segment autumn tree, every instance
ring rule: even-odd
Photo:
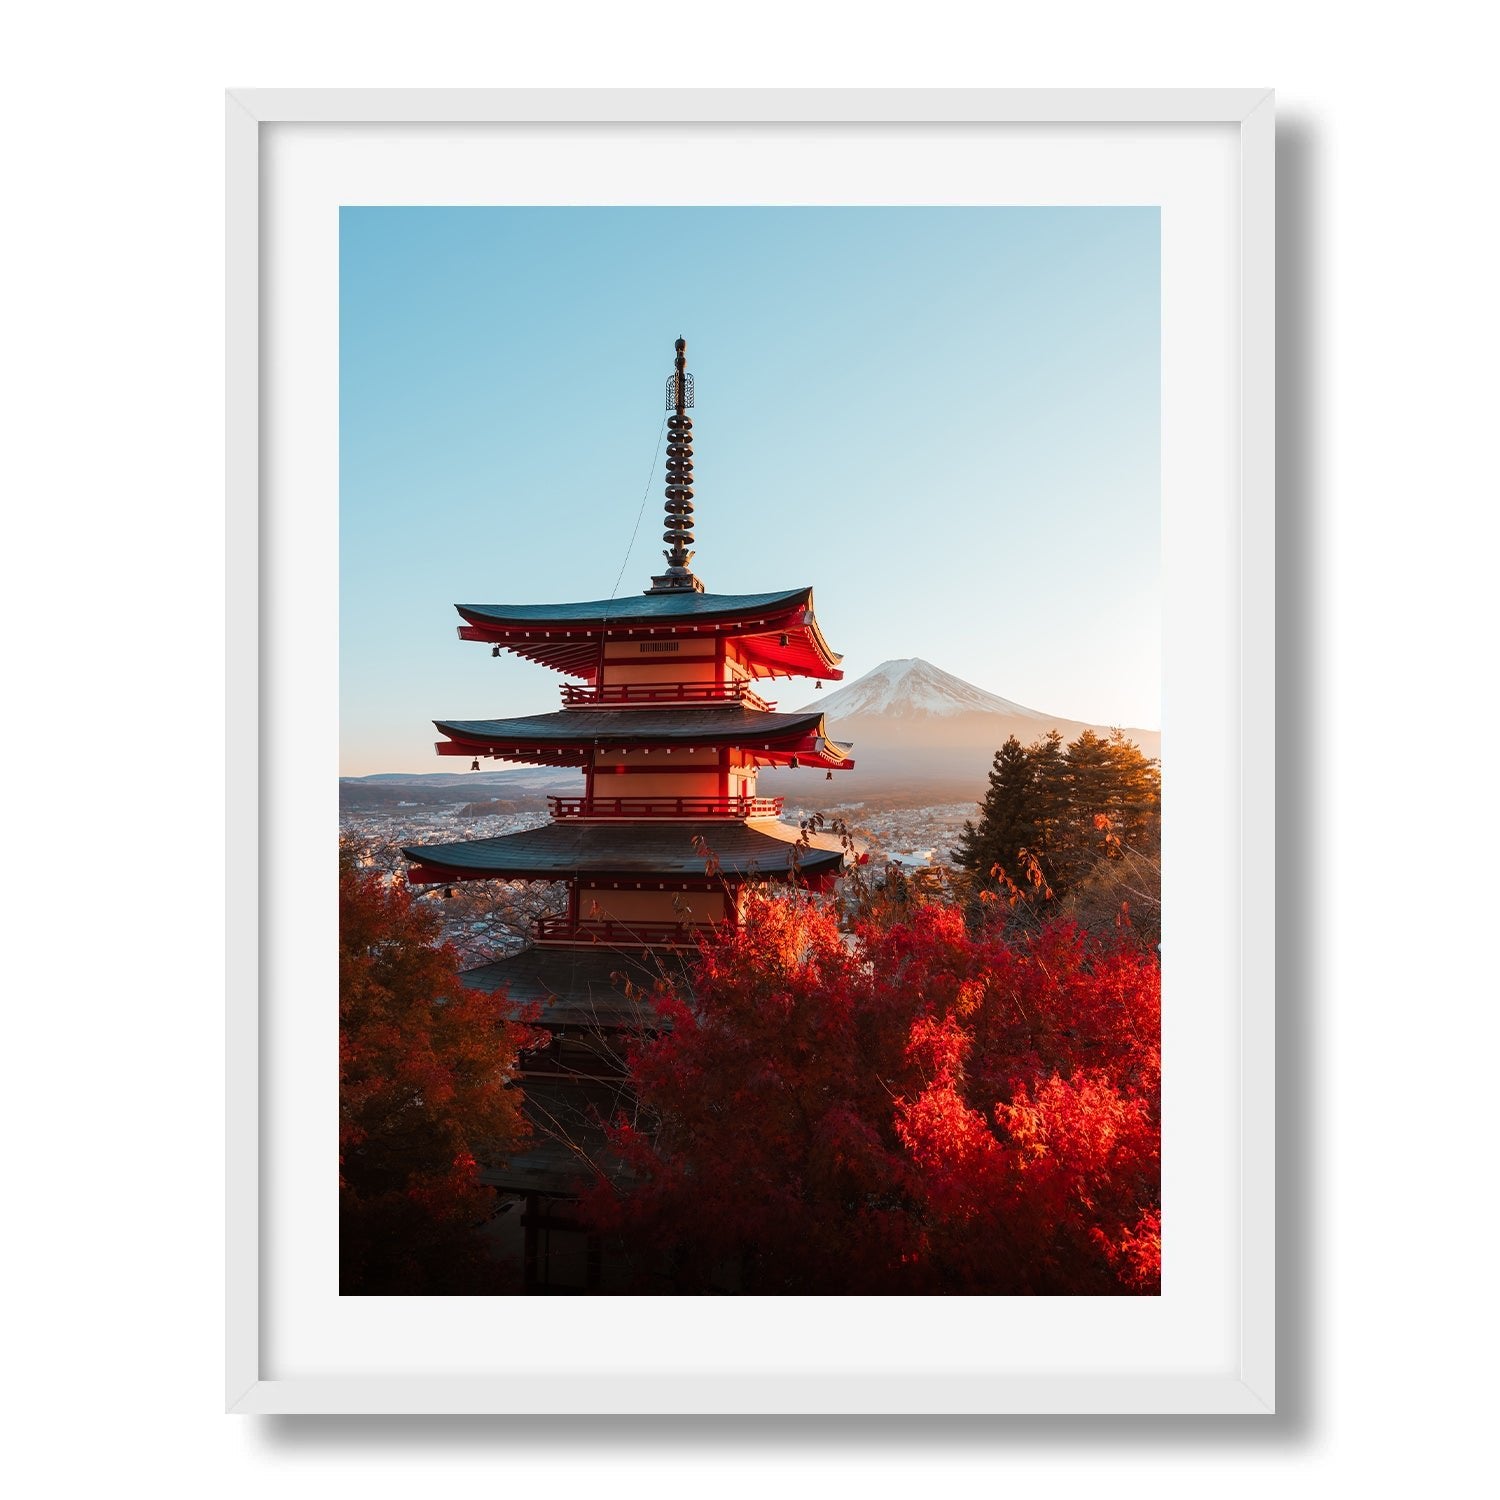
[[[430,904],[415,899],[403,885],[358,867],[349,851],[341,850],[339,874],[341,1291],[346,1294],[449,1294],[493,1289],[494,1274],[475,1230],[493,1211],[494,1193],[481,1183],[476,1159],[503,1156],[526,1136],[519,1094],[508,1086],[517,1050],[531,1039],[528,1029],[511,1021],[504,993],[484,994],[462,984],[454,950],[436,941],[440,923]]]
[[[815,902],[753,894],[739,924],[708,939],[688,992],[659,998],[664,1028],[633,1046],[630,1061],[640,1103],[635,1121],[615,1123],[612,1139],[629,1173],[593,1183],[582,1203],[595,1225],[633,1248],[641,1291],[779,1293],[1124,1293],[1156,1291],[1159,1277],[1159,971],[1154,957],[1124,943],[1105,944],[1064,923],[1015,939],[992,923],[975,932],[951,902],[920,902],[900,921],[863,925],[852,944]]]

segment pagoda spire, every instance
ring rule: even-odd
[[[703,592],[704,586],[688,567],[694,554],[689,548],[693,542],[693,505],[692,420],[686,413],[694,404],[694,377],[686,371],[685,338],[677,338],[674,374],[667,379],[666,404],[673,414],[667,418],[668,437],[666,472],[666,497],[663,540],[671,545],[663,554],[668,564],[665,574],[654,577],[650,594],[684,591]]]

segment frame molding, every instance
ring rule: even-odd
[[[227,675],[226,1270],[226,1410],[239,1413],[692,1413],[715,1414],[1273,1413],[1275,1409],[1275,1000],[1274,893],[1275,699],[1274,476],[1275,94],[1268,90],[746,90],[231,89],[226,92],[226,671]],[[731,1377],[631,1383],[600,1377],[313,1378],[277,1381],[260,1376],[261,1291],[259,1138],[263,1090],[259,1064],[260,722],[260,253],[261,125],[285,123],[570,122],[701,123],[1208,123],[1238,127],[1241,225],[1240,388],[1241,609],[1240,930],[1256,938],[1242,945],[1240,1095],[1243,1152],[1241,1164],[1240,1370],[1215,1377],[863,1378],[831,1386],[821,1377]]]

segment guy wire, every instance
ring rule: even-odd
[[[659,458],[667,417],[664,413],[642,499],[630,540],[614,586],[610,590],[610,598],[614,597],[622,579],[636,541],[639,529],[656,471],[656,463]]]

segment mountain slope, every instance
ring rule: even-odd
[[[806,707],[823,711],[830,735],[839,742],[852,744],[855,768],[823,789],[794,773],[766,772],[760,779],[767,795],[785,794],[811,800],[862,796],[866,792],[884,793],[912,788],[942,789],[964,798],[980,796],[994,751],[1012,734],[1026,745],[1055,729],[1070,741],[1089,728],[1107,736],[1112,727],[1049,715],[981,689],[919,658],[885,661],[860,678],[832,692],[819,692]],[[1125,734],[1152,757],[1160,755],[1160,732],[1126,727]]]
[[[990,713],[1047,723],[1048,716],[972,685],[920,658],[887,660],[855,681],[829,694],[822,694],[803,708],[823,711],[828,718],[875,714],[906,718],[944,718],[967,713]]]

